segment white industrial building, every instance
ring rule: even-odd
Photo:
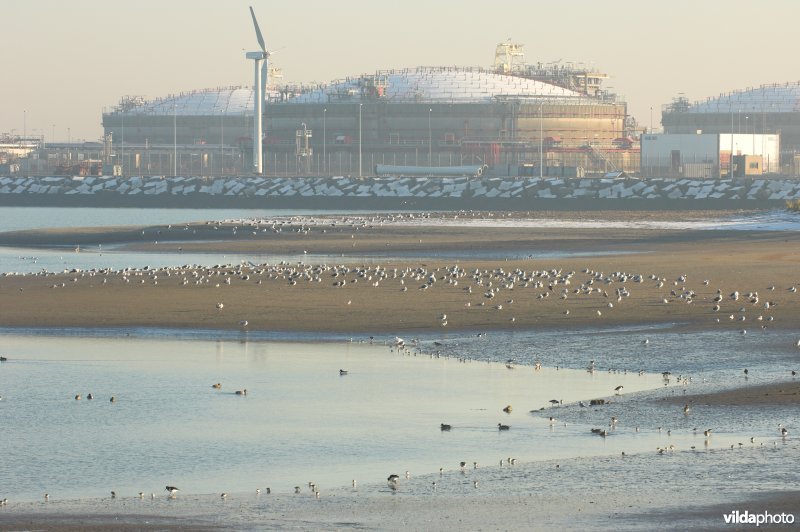
[[[733,158],[735,171],[737,157],[746,157],[751,169],[747,174],[777,174],[780,169],[780,135],[774,134],[695,133],[697,134],[657,134],[641,135],[641,169],[643,177],[674,177],[701,178],[727,176],[731,174],[731,162]]]

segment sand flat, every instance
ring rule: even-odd
[[[127,282],[118,274],[69,273],[50,276],[7,276],[0,278],[0,326],[33,327],[161,327],[235,329],[246,319],[250,330],[359,333],[439,330],[443,325],[437,317],[446,313],[448,330],[473,330],[651,323],[675,323],[692,327],[725,327],[734,330],[768,327],[793,327],[800,322],[800,294],[789,290],[800,283],[800,241],[785,232],[618,230],[553,228],[541,231],[521,228],[379,226],[354,229],[311,228],[307,234],[289,229],[247,239],[240,228],[233,237],[232,225],[214,230],[206,227],[198,233],[177,228],[149,229],[144,232],[176,231],[173,241],[132,242],[140,230],[91,231],[93,239],[147,251],[182,248],[197,251],[283,253],[320,253],[335,257],[336,264],[358,267],[363,259],[348,256],[380,251],[389,254],[448,250],[468,258],[374,258],[365,266],[389,271],[409,269],[425,271],[425,279],[393,278],[368,280],[351,273],[335,278],[324,272],[319,283],[298,278],[292,286],[288,275],[305,267],[295,263],[261,275],[253,268],[216,270],[227,274],[210,276],[207,268],[200,272],[204,282],[195,285],[192,269],[128,276]],[[477,285],[467,276],[458,279],[459,285],[449,284],[446,269],[455,265],[466,271],[545,271],[576,272],[569,286],[543,281],[543,286],[517,284],[488,299],[483,296],[489,285]],[[591,295],[573,293],[591,279],[584,269],[604,273],[621,272],[643,275],[643,283],[624,282],[630,295],[618,301],[614,291],[624,283],[597,282]],[[67,245],[83,231],[37,232],[32,241],[44,246]],[[536,259],[536,250],[593,252],[594,256]],[[533,259],[505,259],[516,250],[532,250]],[[723,296],[719,311],[712,310],[718,288]],[[431,274],[438,280],[428,288],[420,289]],[[758,292],[758,303],[750,303],[745,295]],[[737,302],[728,297],[734,290],[742,294]],[[650,275],[665,281],[660,289]],[[691,304],[683,295],[692,290]],[[160,266],[156,252],[152,265]],[[333,286],[344,278],[344,286]]]

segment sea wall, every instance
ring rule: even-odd
[[[502,209],[516,210],[545,209],[627,209],[631,210],[676,209],[766,208],[783,206],[787,200],[800,199],[800,180],[788,178],[755,179],[751,178],[711,179],[556,178],[481,177],[477,178],[405,177],[359,178],[347,177],[266,178],[258,177],[64,177],[0,177],[0,205],[171,207],[338,209]]]

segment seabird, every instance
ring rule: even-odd
[[[180,490],[176,487],[167,485],[165,488],[165,490],[169,492],[172,496],[173,495]]]
[[[213,390],[214,389],[221,389],[221,383],[216,383],[212,385]]]
[[[388,485],[393,491],[397,488],[397,484],[400,477],[396,474],[391,474],[387,479]]]
[[[508,405],[502,409],[504,412],[509,413],[512,411],[512,406],[510,405]]]
[[[115,491],[112,491],[110,492],[111,498],[116,498],[116,494]]]
[[[617,394],[624,388],[622,387],[624,386],[620,385],[614,388],[614,389]]]
[[[501,431],[505,431],[510,429],[510,427],[511,426],[498,423],[498,429]]]
[[[237,395],[241,395],[246,396],[247,394],[247,390],[245,389],[241,390],[238,390],[234,393]]]
[[[452,428],[450,424],[445,424],[443,422],[440,426],[440,430],[443,431],[450,431],[451,429]]]
[[[348,373],[348,371],[343,369],[340,369],[339,371],[339,375],[341,376],[349,374]]]

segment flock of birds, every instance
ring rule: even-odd
[[[111,268],[82,270],[76,268],[58,273],[44,272],[29,275],[52,277],[51,288],[58,289],[85,282],[105,284],[114,283],[148,285],[224,287],[278,283],[290,286],[319,283],[321,288],[338,288],[363,286],[407,292],[411,290],[426,293],[449,288],[452,293],[447,298],[448,312],[440,312],[428,325],[444,327],[463,324],[465,313],[481,309],[497,316],[482,314],[481,319],[513,327],[519,316],[529,317],[536,302],[558,302],[555,308],[542,308],[543,312],[559,313],[566,318],[580,312],[600,318],[616,312],[622,307],[683,304],[704,308],[716,323],[734,322],[742,335],[747,334],[746,324],[754,323],[764,329],[775,320],[779,300],[762,295],[780,290],[793,294],[797,292],[796,285],[762,287],[761,295],[757,289],[712,290],[710,280],[697,281],[694,287],[686,273],[672,278],[652,273],[616,271],[606,272],[585,268],[579,273],[558,268],[538,269],[511,268],[467,269],[457,264],[435,267],[407,265],[403,267],[374,265],[317,264],[283,261],[277,264],[219,264],[211,266],[187,265],[175,267]],[[430,218],[430,213],[331,218],[244,219],[210,222],[205,225],[215,232],[226,232],[232,237],[242,234],[292,233],[305,235],[330,231],[349,232],[354,240],[357,233],[389,224],[413,223]],[[220,315],[235,314],[236,320],[224,326],[247,328],[254,319],[226,306],[219,294],[211,302]],[[331,296],[345,305],[352,305],[354,295],[344,289],[341,294]],[[186,225],[183,230],[197,232],[197,226]],[[454,215],[468,217],[477,213],[465,212]],[[149,234],[160,236],[160,230],[151,229]],[[451,295],[461,293],[460,303]],[[10,272],[2,275],[27,275]]]
[[[34,275],[51,279],[50,288],[59,289],[85,282],[186,286],[210,286],[223,289],[233,285],[260,285],[266,282],[276,282],[291,286],[303,283],[342,289],[359,284],[374,288],[389,287],[401,293],[411,290],[424,293],[443,287],[463,295],[463,309],[482,308],[506,315],[509,323],[516,322],[515,311],[521,300],[536,301],[558,300],[564,317],[569,316],[571,303],[578,301],[591,301],[589,307],[598,318],[637,299],[638,288],[645,285],[659,293],[655,300],[638,296],[639,304],[680,304],[705,307],[715,323],[732,322],[741,324],[740,333],[746,335],[745,322],[756,322],[763,330],[776,319],[776,309],[781,303],[763,293],[772,294],[779,289],[772,285],[761,290],[762,294],[753,289],[728,291],[709,288],[712,281],[706,280],[693,287],[685,273],[671,279],[661,275],[621,271],[604,272],[586,268],[579,273],[556,268],[542,269],[505,268],[467,269],[456,264],[436,267],[424,266],[386,267],[376,264],[359,266],[284,262],[276,264],[220,264],[212,266],[186,265],[177,267],[71,270],[58,273],[42,272]],[[344,230],[355,232],[387,223],[425,219],[429,214],[410,214],[369,217],[348,217],[332,222],[328,219],[246,220],[209,223],[214,231],[230,229],[231,235],[291,232],[308,235],[311,231]],[[458,314],[451,311],[437,313],[430,326],[447,327]],[[605,437],[617,428],[619,420],[613,416],[608,427],[590,429],[592,433]],[[219,314],[224,315],[231,309],[218,298],[212,303]],[[386,478],[390,489],[397,489],[401,476],[393,474]],[[403,340],[397,337],[392,346],[400,351],[407,348]],[[793,284],[780,288],[789,295],[798,292]],[[671,453],[675,446],[658,447],[658,454]],[[171,498],[180,490],[168,484],[165,488]],[[320,494],[318,486],[310,481],[309,488],[317,498]],[[452,424],[442,423],[439,430],[447,433],[453,429]],[[510,457],[500,461],[500,465],[513,465],[517,460]],[[497,431],[510,431],[511,425],[497,423]],[[240,318],[238,326],[245,329],[251,322]],[[780,426],[781,437],[788,438],[788,428]],[[713,430],[704,429],[703,433],[707,443]],[[551,406],[561,406],[562,400],[551,399]],[[684,415],[689,415],[691,408],[688,403],[683,408]],[[349,306],[352,302],[349,295],[341,295]],[[613,390],[618,396],[624,387],[620,385]],[[246,397],[247,389],[233,392]],[[348,371],[340,368],[340,376],[348,375]],[[467,463],[462,461],[459,468],[464,471]],[[220,391],[221,382],[211,386]],[[506,365],[513,370],[513,360]],[[510,404],[503,411],[511,413]],[[552,426],[556,420],[551,416],[549,420]],[[593,361],[587,369],[594,371]],[[668,371],[663,377],[669,382]],[[800,339],[794,345],[800,349]],[[90,392],[85,398],[94,399]],[[224,491],[219,497],[228,498]],[[687,383],[680,376],[678,382]]]

